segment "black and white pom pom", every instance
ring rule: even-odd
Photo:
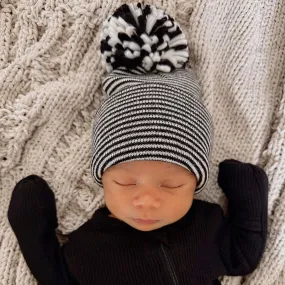
[[[105,66],[108,72],[120,68],[131,70],[139,70],[145,72],[151,72],[155,70],[165,72],[169,72],[175,69],[184,67],[189,57],[187,41],[178,24],[174,19],[161,10],[152,5],[145,5],[141,3],[135,4],[124,4],[117,9],[114,14],[104,21],[101,36],[101,51],[103,58],[102,62]]]

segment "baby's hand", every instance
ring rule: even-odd
[[[17,232],[22,230],[22,228],[26,228],[26,231],[36,231],[39,233],[40,229],[44,232],[45,230],[50,228],[54,231],[57,226],[57,221],[56,206],[54,194],[45,180],[39,176],[35,175],[29,175],[17,183],[12,193],[8,211],[8,219],[14,231]]]
[[[268,185],[268,181],[267,176],[264,170],[260,167],[256,165],[249,163],[245,163],[237,160],[231,159],[226,159],[219,164],[218,184],[222,189],[228,198],[234,198],[246,195],[247,191],[252,193],[247,193],[251,196],[253,191],[259,191]]]

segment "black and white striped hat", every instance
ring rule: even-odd
[[[104,65],[109,73],[103,81],[102,87],[108,96],[99,107],[96,113],[93,128],[93,138],[91,167],[92,175],[98,184],[102,187],[102,175],[107,168],[122,162],[136,160],[157,160],[177,164],[193,172],[197,178],[196,194],[203,189],[208,179],[209,173],[209,161],[211,153],[211,144],[213,132],[211,117],[200,98],[200,88],[196,77],[192,69],[185,70],[185,65],[189,57],[187,41],[178,24],[168,15],[164,11],[152,6],[139,3],[137,4],[124,4],[110,17],[103,24],[103,30],[101,36],[101,51]]]

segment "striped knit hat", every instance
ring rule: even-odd
[[[169,162],[179,165],[193,172],[197,179],[196,193],[202,190],[208,180],[209,172],[209,160],[211,152],[212,124],[210,114],[200,100],[200,88],[193,70],[184,69],[189,56],[188,51],[187,41],[178,24],[168,14],[152,5],[136,4],[124,4],[111,16],[103,23],[103,30],[101,36],[101,51],[104,65],[109,73],[103,81],[103,89],[108,96],[96,112],[93,129],[93,139],[91,169],[95,181],[102,187],[102,175],[109,167],[123,162],[137,160],[153,160]]]

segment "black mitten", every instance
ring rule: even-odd
[[[268,180],[267,175],[263,169],[259,166],[248,163],[241,162],[237,160],[232,159],[223,160],[219,165],[218,184],[222,189],[229,199],[232,198],[239,197],[242,191],[243,196],[251,196],[252,191],[262,191],[260,188],[266,189],[268,185]]]
[[[268,179],[264,170],[258,166],[249,163],[245,163],[235,160],[225,160],[219,164],[219,168],[218,183],[226,195],[229,201],[228,205],[229,217],[225,219],[223,230],[219,240],[219,245],[221,258],[227,270],[227,275],[246,275],[252,272],[257,266],[264,251],[267,233],[268,189]]]
[[[55,231],[58,225],[57,221],[55,197],[53,192],[50,188],[45,180],[36,175],[31,175],[19,181],[13,191],[8,211],[8,219],[15,234],[18,240],[20,248],[28,266],[38,282],[42,285],[48,285],[52,284],[57,285],[77,284],[70,276],[61,251],[60,245],[57,239]]]
[[[29,232],[39,236],[48,230],[53,231],[57,228],[58,224],[57,225],[56,207],[54,194],[44,179],[36,175],[30,175],[18,182],[13,191],[8,211],[8,218],[12,228],[18,238],[19,235],[28,235]]]
[[[250,213],[258,216],[262,207],[262,201],[266,201],[268,196],[268,179],[267,175],[264,170],[260,167],[256,165],[250,163],[246,163],[231,159],[223,160],[219,165],[218,184],[226,195],[229,200],[229,204],[231,212],[236,211],[240,212],[243,210],[244,214],[249,213],[248,209],[251,209]]]

